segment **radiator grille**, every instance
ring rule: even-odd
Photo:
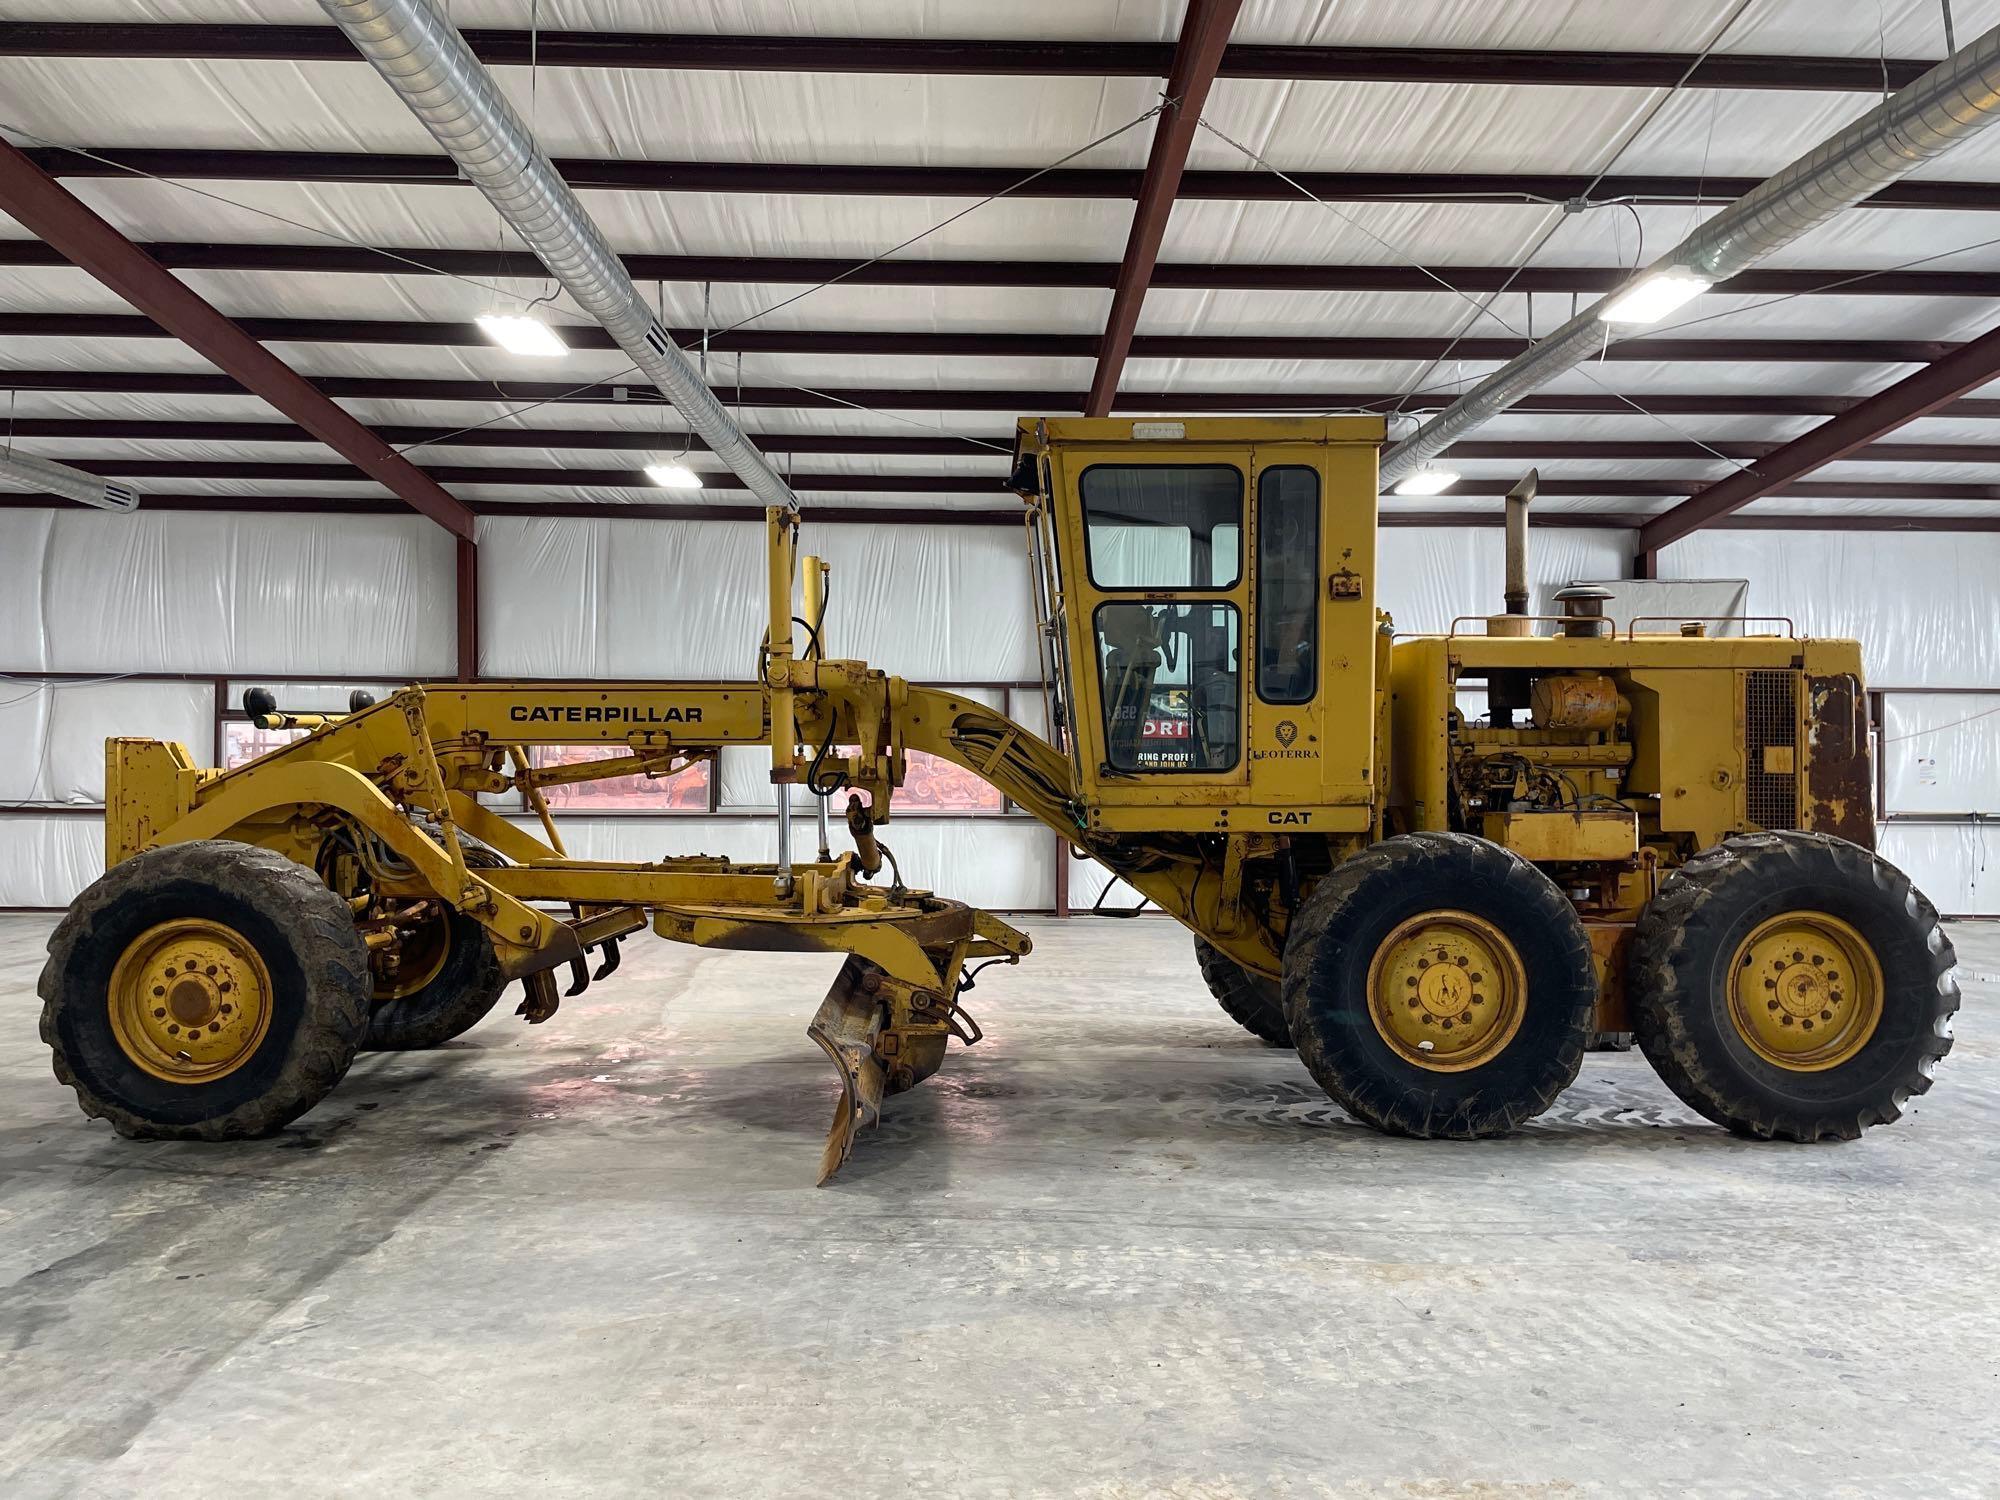
[[[1787,747],[1796,751],[1797,732],[1796,674],[1782,670],[1753,670],[1745,673],[1746,791],[1746,814],[1749,821],[1765,829],[1793,829],[1798,827],[1797,771],[1783,774],[1766,772],[1764,750],[1770,747]]]

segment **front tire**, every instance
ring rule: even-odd
[[[1952,946],[1940,931],[1936,911],[1903,873],[1867,849],[1824,834],[1777,830],[1732,838],[1687,862],[1666,881],[1637,924],[1630,975],[1635,1028],[1649,1062],[1678,1097],[1707,1118],[1745,1136],[1802,1141],[1855,1138],[1869,1126],[1898,1119],[1907,1099],[1930,1089],[1932,1068],[1951,1048],[1950,1022],[1959,1005]]]
[[[346,903],[309,869],[269,850],[225,839],[148,850],[119,864],[81,894],[52,934],[38,989],[44,1003],[40,1025],[58,1080],[73,1088],[83,1111],[132,1138],[221,1140],[271,1135],[317,1103],[346,1073],[368,1024],[370,989],[367,955]]]
[[[1286,944],[1284,1002],[1293,1040],[1310,1073],[1349,1114],[1392,1135],[1468,1139],[1497,1136],[1546,1109],[1577,1075],[1592,1028],[1598,989],[1587,936],[1572,906],[1549,878],[1509,849],[1465,834],[1427,832],[1396,837],[1371,846],[1334,869],[1308,896]]]

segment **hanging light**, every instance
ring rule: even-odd
[[[1639,280],[1615,294],[1597,312],[1598,319],[1607,323],[1641,324],[1654,323],[1711,287],[1710,281],[1682,268],[1673,267],[1649,272]]]
[[[1459,482],[1460,474],[1448,469],[1426,466],[1410,474],[1395,485],[1394,493],[1399,496],[1436,496]]]
[[[653,484],[669,489],[696,490],[702,488],[702,481],[699,475],[681,464],[656,464],[645,467],[645,472]]]
[[[476,318],[477,325],[497,344],[508,352],[527,357],[550,358],[563,357],[569,350],[555,330],[538,319],[524,314],[485,313]]]

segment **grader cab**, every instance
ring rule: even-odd
[[[883,837],[912,750],[968,767],[1190,928],[1204,979],[1233,1018],[1299,1057],[1349,1113],[1390,1133],[1471,1138],[1501,1133],[1546,1108],[1575,1077],[1592,1032],[1632,1030],[1668,1086],[1707,1117],[1753,1136],[1847,1137],[1895,1116],[1949,1048],[1952,955],[1927,901],[1870,848],[1867,733],[1857,645],[1774,634],[1710,636],[1703,622],[1609,622],[1588,591],[1571,591],[1556,621],[1527,613],[1525,495],[1511,502],[1507,612],[1461,620],[1445,635],[1399,639],[1377,604],[1376,419],[1308,421],[1023,420],[1014,461],[1044,650],[1048,739],[974,703],[832,656],[823,564],[797,555],[800,515],[768,513],[769,625],[744,682],[430,683],[327,717],[247,704],[266,726],[305,731],[297,741],[232,771],[198,768],[183,747],[144,739],[108,742],[107,874],[80,897],[50,941],[42,1032],[84,1109],[134,1136],[219,1139],[273,1132],[326,1094],[361,1047],[431,1046],[472,1026],[515,979],[530,1023],[617,965],[620,941],[639,930],[714,948],[826,950],[845,959],[809,1030],[841,1076],[822,1181],[884,1104],[980,1035],[960,1003],[970,960],[1024,956],[1028,939],[995,917],[906,886]],[[543,792],[550,784],[674,770],[742,745],[770,745],[778,856],[765,867],[686,853],[624,864],[570,859]],[[817,798],[820,858],[793,862],[791,791]],[[593,746],[603,758],[538,766],[535,746]],[[827,805],[839,798],[851,851],[833,854]],[[493,807],[517,794],[532,824]]]

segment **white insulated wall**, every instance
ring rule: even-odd
[[[0,673],[0,767],[0,887],[0,906],[60,906],[101,870],[101,820],[36,811],[49,803],[86,807],[102,798],[102,737],[126,732],[183,739],[203,761],[211,755],[212,684],[115,681],[120,673],[179,672],[242,684],[275,673],[319,676],[336,702],[346,686],[450,674],[455,658],[451,541],[420,518],[0,511]],[[1892,691],[1882,751],[1891,812],[1933,820],[1885,825],[1882,844],[1948,911],[2000,913],[2000,876],[1986,874],[2000,835],[1967,815],[2000,813],[2000,538],[1995,535],[1722,531],[1676,543],[1662,558],[1663,577],[1746,579],[1749,611],[1791,615],[1805,634],[1853,634],[1866,642],[1870,683],[1893,689],[1986,688],[1990,696]],[[763,601],[762,528],[741,522],[586,521],[499,517],[481,520],[482,671],[488,675],[737,678],[752,672]],[[920,681],[954,685],[1034,680],[1036,669],[1021,533],[1003,526],[807,525],[802,545],[834,562],[830,649]],[[1052,836],[1025,820],[908,817],[891,838],[910,879],[1003,910],[1053,904]],[[1380,536],[1378,597],[1401,631],[1432,630],[1499,608],[1502,538],[1497,528],[1387,529]],[[603,858],[701,850],[768,859],[771,830],[762,818],[575,818],[577,852]],[[1533,534],[1537,610],[1570,580],[1616,578],[1628,569],[1628,533],[1537,526]],[[1087,906],[1104,882],[1091,865],[1071,865],[1072,903]],[[753,802],[756,792],[733,765],[724,772],[729,804]],[[48,686],[34,672],[88,673],[93,680]]]

